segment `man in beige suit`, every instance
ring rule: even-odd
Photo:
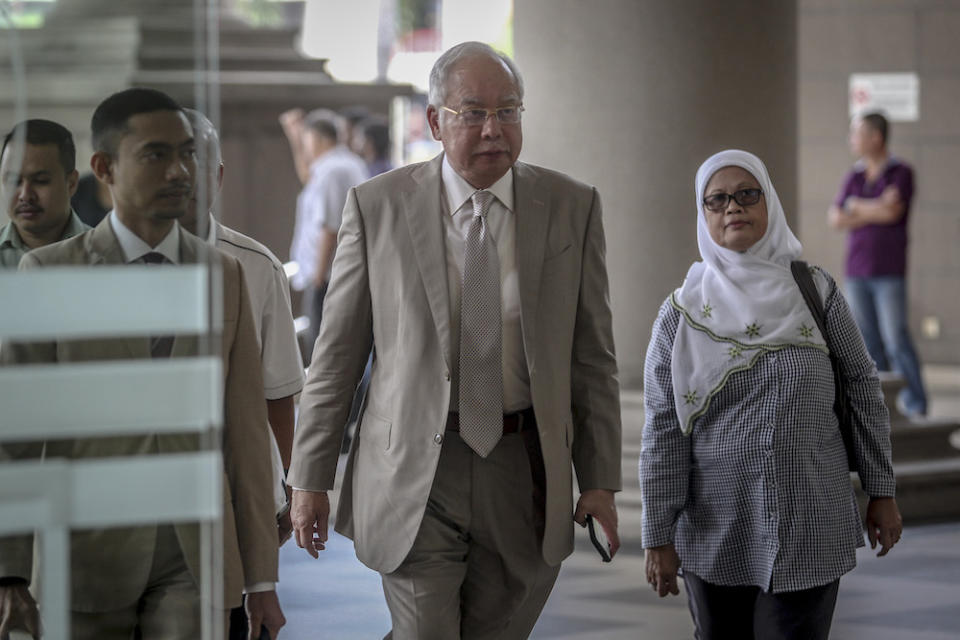
[[[96,228],[69,240],[30,252],[21,260],[21,271],[55,265],[183,264],[208,262],[222,273],[223,303],[221,345],[224,381],[223,480],[223,538],[224,592],[220,608],[236,606],[245,588],[252,628],[269,627],[273,639],[284,621],[273,587],[277,579],[277,544],[266,415],[255,326],[239,263],[179,229],[176,219],[184,215],[193,189],[196,169],[195,145],[190,125],[179,106],[165,94],[147,89],[131,89],[108,97],[96,110],[92,123],[95,152],[91,163],[97,178],[109,185],[115,208]],[[200,637],[200,530],[195,523],[160,523],[150,526],[74,531],[71,537],[71,625],[73,639],[129,640],[136,630],[144,640],[193,640]],[[201,336],[177,336],[154,339],[147,337],[91,339],[4,345],[3,360],[8,364],[178,357],[199,354]],[[6,450],[20,457],[48,456],[72,459],[169,453],[196,450],[199,444],[196,434],[169,434],[138,437],[115,437],[35,443]],[[17,603],[4,614],[34,617],[35,605],[26,587],[32,560],[30,536],[3,540],[0,549],[0,600]]]
[[[351,190],[346,206],[321,328],[301,403],[289,484],[295,488],[292,513],[297,543],[315,556],[324,547],[339,447],[352,396],[371,344],[375,344],[371,380],[357,436],[349,456],[336,519],[336,530],[353,539],[359,560],[381,573],[395,640],[527,638],[553,586],[562,560],[573,551],[573,521],[583,524],[589,513],[611,538],[613,553],[619,545],[614,494],[620,487],[620,417],[600,203],[596,190],[562,174],[516,161],[521,147],[522,80],[512,61],[480,43],[465,43],[443,53],[431,72],[428,117],[434,137],[443,143],[444,153],[431,161],[388,172]],[[574,509],[571,465],[576,469],[580,496]]]

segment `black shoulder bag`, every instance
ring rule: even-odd
[[[826,316],[821,299],[806,262],[797,260],[791,262],[791,272],[816,323],[822,334],[828,349],[833,372],[835,387],[835,395],[834,410],[837,416],[840,430],[846,450],[848,464],[850,471],[858,471],[852,432],[852,414],[847,396],[838,358],[826,327]]]

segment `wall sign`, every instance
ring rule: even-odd
[[[849,81],[849,114],[851,118],[855,115],[870,110],[882,111],[892,122],[911,122],[919,120],[919,79],[916,73],[872,73],[870,74],[851,74]]]

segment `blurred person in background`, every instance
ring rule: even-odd
[[[92,227],[97,225],[111,210],[112,204],[108,186],[98,180],[94,174],[90,173],[80,178],[76,192],[71,199],[72,205],[77,214],[84,223]]]
[[[359,148],[358,152],[366,163],[370,178],[385,172],[394,168],[390,159],[391,147],[390,129],[387,119],[382,116],[372,116],[358,124]]]
[[[846,265],[846,290],[851,309],[871,357],[880,371],[894,370],[904,378],[907,386],[899,392],[896,402],[898,410],[907,417],[921,417],[927,413],[927,397],[921,373],[921,365],[909,330],[906,270],[907,266],[908,222],[914,190],[913,170],[908,164],[890,154],[888,149],[889,121],[882,114],[874,112],[855,116],[851,122],[849,139],[851,151],[859,159],[845,177],[838,194],[828,212],[829,223],[835,230],[848,232]]]
[[[281,122],[290,144],[298,174],[304,186],[297,199],[296,220],[290,252],[291,259],[300,267],[291,280],[292,288],[303,292],[302,312],[310,318],[310,326],[306,333],[306,344],[312,349],[320,328],[324,298],[335,252],[342,213],[349,189],[367,179],[367,169],[362,160],[342,143],[341,122],[336,113],[325,109],[316,109],[307,114],[294,110],[281,115]]]

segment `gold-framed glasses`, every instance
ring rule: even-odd
[[[471,127],[482,126],[492,114],[494,115],[500,124],[516,124],[520,122],[521,118],[521,113],[526,109],[521,105],[511,105],[498,107],[494,109],[488,109],[476,107],[464,108],[458,111],[442,105],[440,108],[457,116],[465,126]]]

